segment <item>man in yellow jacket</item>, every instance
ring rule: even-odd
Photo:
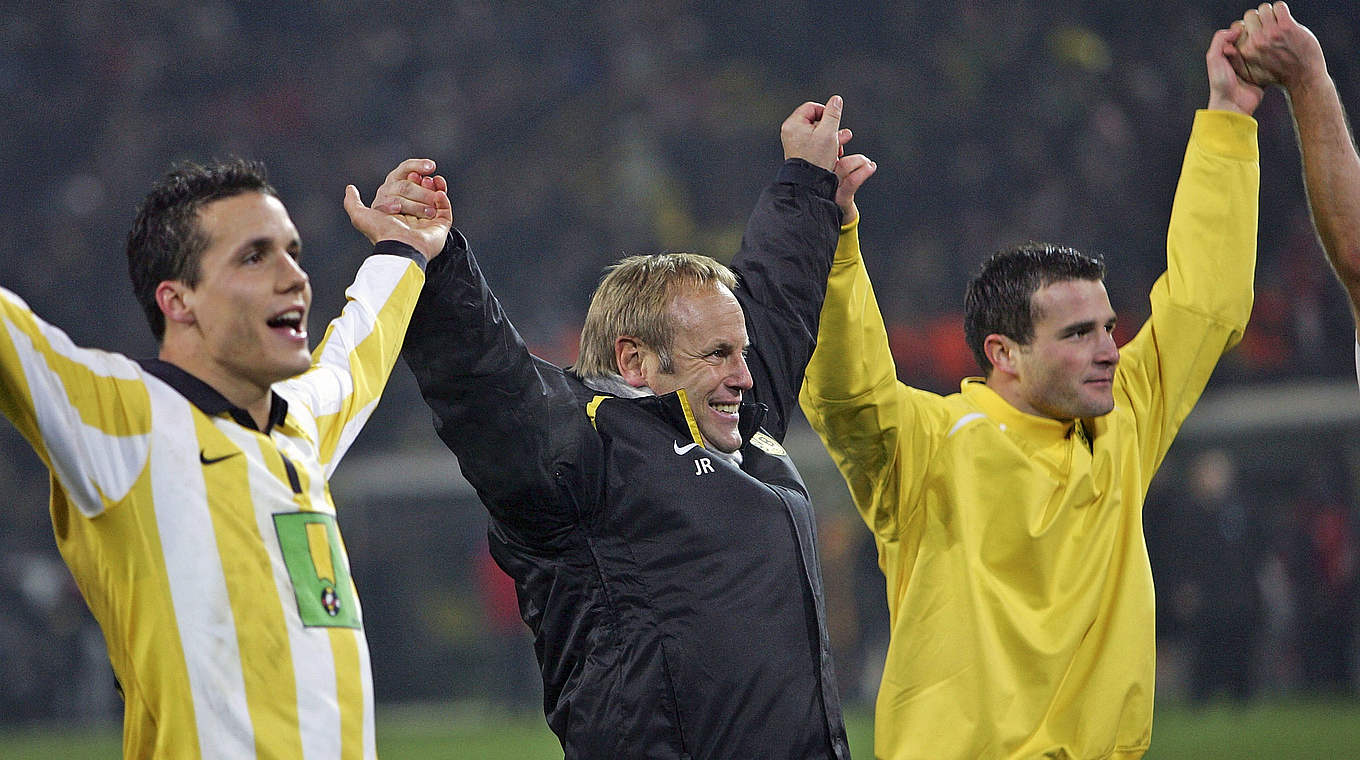
[[[1151,739],[1155,647],[1153,582],[1142,531],[1142,504],[1151,478],[1222,354],[1240,339],[1251,310],[1259,183],[1254,112],[1263,92],[1236,76],[1228,59],[1239,30],[1219,30],[1206,55],[1211,98],[1195,119],[1167,235],[1168,270],[1152,287],[1150,320],[1121,351],[1112,338],[1115,319],[1103,282],[1103,263],[1068,248],[1033,244],[990,257],[967,291],[965,332],[986,377],[964,379],[960,393],[943,397],[898,383],[884,327],[859,251],[856,214],[847,212],[821,318],[818,343],[800,399],[848,483],[857,507],[874,534],[887,584],[891,638],[876,710],[875,747],[878,758],[1125,758],[1142,756]]]

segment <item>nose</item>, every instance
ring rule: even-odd
[[[745,355],[739,352],[733,354],[734,358],[727,381],[728,387],[743,391],[747,391],[753,387],[753,379],[750,373]]]
[[[280,271],[280,292],[291,292],[305,288],[309,283],[309,277],[294,257],[286,253],[281,253],[278,258],[282,260]]]
[[[1113,336],[1112,332],[1104,332],[1101,344],[1098,349],[1096,356],[1096,361],[1103,364],[1107,364],[1111,366],[1117,365],[1120,357],[1118,347]]]

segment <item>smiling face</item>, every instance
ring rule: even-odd
[[[300,238],[282,203],[271,195],[248,191],[203,205],[198,212],[198,229],[208,243],[199,262],[200,279],[193,288],[174,282],[162,286],[177,285],[182,310],[167,312],[167,341],[175,341],[176,362],[232,399],[240,393],[265,393],[271,384],[299,374],[311,366],[305,321],[312,297],[308,277],[298,264]]]
[[[669,310],[674,327],[672,344],[669,351],[672,361],[669,373],[661,370],[659,357],[653,350],[646,351],[642,361],[642,373],[647,385],[660,396],[684,388],[705,445],[723,452],[734,452],[742,445],[738,428],[738,409],[744,393],[752,387],[752,379],[745,357],[748,341],[743,312],[732,292],[725,285],[715,284],[682,291],[673,298]]]
[[[1031,302],[1034,316],[1034,337],[1028,344],[1018,345],[1014,357],[1015,374],[1018,381],[1016,398],[1011,401],[1022,411],[1059,420],[1096,417],[1109,413],[1114,407],[1112,381],[1120,354],[1112,336],[1116,318],[1103,283],[1098,280],[1061,280],[1044,286],[1033,293]]]

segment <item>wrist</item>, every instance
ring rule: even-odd
[[[1212,93],[1205,109],[1213,111],[1225,111],[1237,113],[1249,116],[1252,114],[1240,106],[1228,96]]]
[[[1284,84],[1285,89],[1292,99],[1308,97],[1316,93],[1334,90],[1335,86],[1324,65],[1319,69],[1311,69],[1296,79]]]

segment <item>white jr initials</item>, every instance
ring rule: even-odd
[[[704,457],[695,461],[696,469],[695,475],[699,476],[706,473],[712,473],[714,471],[710,458]]]

